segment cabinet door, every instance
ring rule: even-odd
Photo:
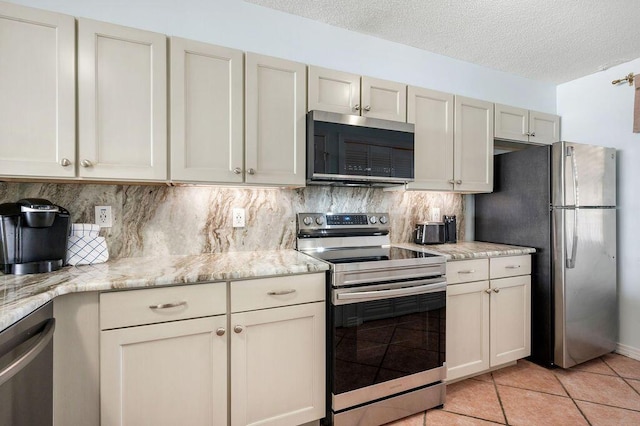
[[[10,176],[75,177],[75,21],[73,17],[1,2],[0,10],[0,174]]]
[[[469,98],[455,96],[455,103],[454,163],[454,171],[455,189],[464,192],[491,192],[493,188],[493,117],[493,103]]]
[[[415,125],[415,181],[408,184],[407,189],[436,190],[453,191],[453,159],[454,95],[410,86],[408,86],[407,121]]]
[[[530,308],[531,302],[530,275],[521,276],[491,280],[491,314],[490,318],[491,340],[491,366],[495,366],[526,357],[530,355],[530,339],[531,317]]]
[[[526,142],[529,142],[529,111],[525,109],[499,104],[495,104],[495,138]]]
[[[301,424],[322,418],[325,414],[325,302],[314,303],[231,314],[231,327],[235,328],[231,336],[231,425],[288,425]]]
[[[170,58],[171,172],[170,179],[176,181],[215,182],[228,182],[239,183],[243,181],[243,52],[235,50],[180,38],[172,37],[170,41]]]
[[[530,111],[529,116],[529,128],[530,134],[529,141],[544,144],[551,144],[560,141],[560,117],[555,115],[538,112],[534,111]]]
[[[222,425],[227,423],[227,335],[217,336],[216,329],[226,327],[226,315],[214,317],[103,331],[100,338],[100,367],[101,425]]]
[[[369,77],[362,77],[362,82],[361,95],[362,105],[361,115],[370,118],[374,118],[391,120],[405,122],[407,117],[406,111],[407,105],[407,87],[405,84],[389,81],[376,79]]]
[[[313,66],[309,66],[308,85],[308,111],[317,110],[333,112],[343,114],[360,115],[360,76],[353,74]]]
[[[84,19],[78,19],[78,66],[79,148],[80,176],[89,179],[153,180],[167,180],[166,73],[166,39],[165,35]]]
[[[250,53],[246,53],[246,90],[245,139],[246,146],[245,163],[246,169],[245,182],[257,184],[305,186],[306,106],[306,65],[281,59]]]
[[[451,285],[447,286],[446,341],[447,380],[449,381],[485,370],[489,368],[489,284],[488,280],[469,283]]]

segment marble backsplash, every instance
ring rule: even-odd
[[[296,212],[389,212],[391,220],[391,238],[393,243],[410,242],[414,223],[431,219],[432,209],[439,209],[442,215],[457,215],[458,240],[464,240],[464,205],[462,196],[454,193],[389,191],[373,188],[332,187],[325,186],[295,189],[237,188],[206,186],[166,186],[46,183],[14,183],[0,182],[0,203],[14,202],[22,198],[45,198],[70,210],[73,223],[94,223],[94,205],[112,205],[113,227],[103,229],[100,234],[106,237],[111,258],[165,255],[188,255],[232,251],[295,249]],[[245,207],[246,223],[245,228],[232,228],[232,207]]]

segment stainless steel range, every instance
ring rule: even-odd
[[[329,263],[327,298],[328,302],[327,329],[327,384],[328,394],[327,423],[337,425],[380,425],[443,404],[445,396],[445,326],[446,292],[445,257],[433,253],[391,247],[389,233],[389,215],[385,213],[336,214],[332,213],[299,213],[298,217],[297,250]]]

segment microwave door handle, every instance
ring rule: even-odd
[[[400,289],[380,290],[357,292],[341,293],[337,294],[337,300],[363,301],[376,300],[395,297],[431,293],[446,290],[446,281],[442,282],[412,287],[398,288]]]

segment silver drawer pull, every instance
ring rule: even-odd
[[[182,302],[167,303],[154,305],[150,305],[149,308],[152,309],[165,309],[183,306],[184,306],[188,305],[186,301],[180,301]]]
[[[465,270],[461,271],[458,271],[459,274],[471,274],[477,272],[474,270]]]
[[[271,291],[267,292],[268,295],[275,296],[291,294],[296,292],[296,289],[289,289],[285,290]]]
[[[517,269],[521,267],[520,265],[509,265],[504,268],[506,269]]]

